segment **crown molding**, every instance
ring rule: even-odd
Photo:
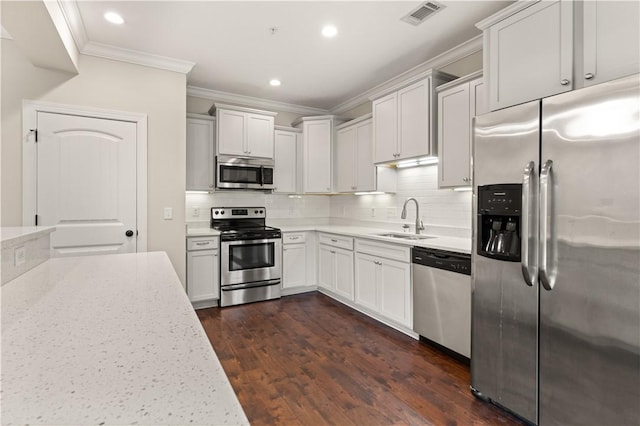
[[[187,61],[114,46],[90,41],[87,34],[76,0],[57,0],[59,5],[77,48],[81,54],[109,59],[165,70],[186,74],[190,73],[195,64],[194,62]]]
[[[348,100],[341,103],[330,109],[330,113],[339,115],[369,101],[372,96],[403,84],[404,81],[411,79],[431,69],[437,69],[442,68],[450,64],[482,50],[482,36],[481,34],[448,50],[378,85]]]
[[[503,20],[514,14],[519,12],[539,2],[541,0],[519,0],[490,16],[479,22],[475,26],[479,29],[483,31],[488,28],[494,24]]]
[[[85,55],[105,58],[165,70],[186,74],[190,73],[195,64],[194,62],[156,55],[134,50],[126,49],[100,43],[89,41],[80,52]]]
[[[268,110],[274,110],[280,112],[287,112],[300,114],[323,115],[329,112],[326,110],[276,101],[219,91],[193,86],[187,86],[187,96],[202,98],[220,102],[224,102]]]
[[[78,49],[81,53],[86,44],[89,42],[85,27],[76,1],[64,1],[58,0],[58,3],[68,26],[75,43]]]

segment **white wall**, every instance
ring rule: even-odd
[[[252,191],[240,191],[236,192],[224,191],[211,194],[197,193],[186,193],[186,221],[191,222],[206,222],[210,220],[210,207],[219,207],[263,206],[267,208],[268,219],[286,220],[311,219],[328,218],[330,214],[330,197],[319,195],[306,195],[291,199],[288,195],[268,194]],[[199,215],[194,215],[194,208],[199,208]]]
[[[471,192],[458,192],[447,189],[437,189],[437,165],[398,169],[398,186],[396,194],[371,195],[359,196],[351,195],[331,196],[331,219],[343,218],[354,220],[379,222],[380,226],[396,228],[400,231],[400,226],[405,223],[410,224],[413,228],[416,216],[415,205],[412,201],[408,206],[407,219],[403,220],[400,217],[404,201],[410,197],[416,198],[420,206],[420,214],[425,226],[452,228],[459,228],[462,236],[470,233],[472,220],[471,203]]]
[[[182,74],[84,55],[80,55],[80,73],[76,76],[35,67],[26,59],[11,40],[2,39],[1,62],[2,105],[1,194],[2,226],[20,226],[22,218],[22,154],[21,150],[22,130],[22,99],[37,100],[49,102],[148,114],[148,251],[166,251],[183,283],[185,278],[184,205],[186,150],[186,76]],[[174,220],[165,221],[162,214],[164,207],[173,207]]]
[[[310,222],[321,223],[320,219],[328,219],[335,223],[356,224],[401,230],[402,224],[415,225],[415,206],[413,202],[409,204],[407,219],[403,220],[400,217],[404,201],[411,196],[419,201],[421,217],[428,231],[463,237],[471,235],[472,212],[471,207],[471,192],[460,192],[437,188],[437,166],[424,166],[412,168],[398,169],[398,190],[396,194],[371,195],[360,196],[350,195],[317,196],[313,195],[290,198],[286,195],[275,195],[258,192],[217,192],[212,194],[190,193],[186,194],[186,221],[191,222],[199,222],[203,224],[209,220],[211,207],[266,206],[269,219],[278,220],[278,224],[295,224],[306,218]],[[199,214],[194,216],[194,208],[199,208]]]

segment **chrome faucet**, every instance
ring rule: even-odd
[[[416,206],[416,216],[415,233],[419,235],[421,230],[424,230],[424,226],[421,219],[420,220],[419,206],[418,202],[415,198],[411,197],[406,200],[403,206],[403,209],[401,213],[401,217],[402,219],[406,219],[407,215],[407,210],[406,208],[409,201],[414,201]]]

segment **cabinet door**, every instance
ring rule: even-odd
[[[573,3],[563,0],[538,2],[537,3],[503,20],[489,28],[489,85],[490,95],[489,104],[492,111],[513,105],[567,91],[572,90],[573,58]]]
[[[231,110],[218,109],[216,114],[217,116],[217,133],[218,153],[225,155],[233,155],[244,156],[246,153],[246,117],[245,113]]]
[[[582,78],[585,86],[596,84],[640,72],[640,27],[638,23],[640,14],[640,3],[636,1],[613,1],[592,0],[583,2],[583,73]]]
[[[378,311],[379,305],[377,285],[377,269],[378,267],[376,258],[372,256],[360,253],[355,253],[355,303],[376,312]]]
[[[410,270],[410,264],[402,262],[385,259],[380,259],[382,264],[380,268],[381,273],[379,274],[380,302],[379,312],[383,315],[391,320],[412,329],[412,300]]]
[[[275,131],[275,138],[274,143],[275,147],[274,156],[275,165],[274,176],[274,192],[287,193],[295,193],[297,190],[296,184],[297,170],[297,133],[285,131]]]
[[[438,147],[439,163],[438,168],[440,188],[470,185],[470,143],[471,139],[470,132],[470,86],[468,82],[438,93]]]
[[[187,123],[186,175],[186,190],[212,190],[214,187],[214,160],[215,152],[214,127],[215,123],[211,120],[202,119],[188,118]]]
[[[335,268],[336,272],[335,283],[335,293],[351,301],[354,301],[354,272],[353,265],[354,259],[352,251],[339,249],[335,249]]]
[[[470,90],[471,112],[471,118],[489,112],[488,100],[486,94],[484,82],[484,79],[481,77],[476,79],[469,82]]]
[[[191,302],[197,302],[206,300],[219,299],[219,267],[218,250],[205,250],[197,251],[187,252],[187,293]]]
[[[246,113],[247,133],[246,154],[251,157],[270,158],[274,158],[274,117],[265,115]]]
[[[331,193],[331,155],[332,125],[331,120],[318,120],[304,123],[303,128],[304,150],[304,193]]]
[[[431,155],[430,148],[430,135],[429,131],[430,127],[429,116],[430,112],[429,103],[430,95],[429,91],[430,83],[430,77],[398,91],[398,131],[399,159]]]
[[[368,120],[360,124],[356,125],[355,156],[355,186],[357,191],[376,191],[376,168],[373,161],[372,121]]]
[[[335,269],[335,263],[334,259],[335,249],[324,245],[319,245],[318,252],[318,285],[330,291],[334,291]]]
[[[283,271],[282,288],[288,288],[304,286],[306,285],[306,248],[305,244],[289,244],[283,246]]]
[[[356,185],[355,176],[356,162],[359,161],[356,155],[356,127],[349,127],[341,130],[337,132],[336,149],[336,154],[335,158],[336,166],[336,188],[338,192],[352,192],[357,189]]]
[[[398,121],[397,98],[397,92],[391,94],[372,102],[373,124],[374,158],[374,163],[386,162],[396,160],[399,152],[398,147]]]

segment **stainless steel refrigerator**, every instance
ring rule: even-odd
[[[473,231],[471,388],[476,395],[494,402],[535,424],[640,425],[640,77],[636,75],[478,116],[474,128],[474,220]]]

